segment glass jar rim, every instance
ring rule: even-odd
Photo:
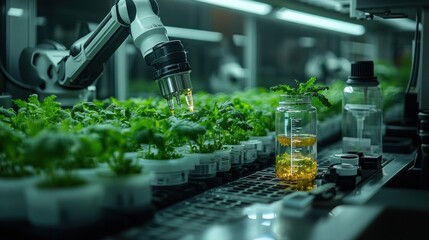
[[[280,102],[290,102],[303,103],[307,103],[311,102],[311,96],[309,95],[296,95],[280,94],[281,98]]]

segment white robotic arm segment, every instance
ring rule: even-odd
[[[177,98],[177,102],[180,106],[180,94],[185,93],[188,105],[192,109],[192,89],[189,75],[191,69],[187,60],[187,55],[180,41],[169,41],[165,28],[157,15],[158,7],[155,0],[120,0],[112,7],[110,12],[93,32],[74,43],[69,52],[65,50],[54,50],[65,56],[58,63],[33,65],[35,56],[43,55],[47,59],[52,59],[48,56],[53,53],[44,49],[25,49],[20,59],[21,77],[24,81],[41,83],[49,81],[55,83],[56,92],[62,88],[64,92],[83,89],[94,83],[103,72],[103,65],[120,45],[131,33],[135,44],[140,50],[148,66],[154,67],[154,79],[159,85],[162,96],[167,100],[171,111],[174,111],[173,98]],[[51,89],[40,89],[45,95]],[[49,79],[44,78],[40,72],[46,73]]]
[[[133,38],[135,44],[140,50],[143,56],[146,57],[152,50],[153,46],[163,42],[169,41],[166,30],[158,16],[152,11],[151,3],[147,0],[145,1],[136,1],[135,3],[137,9],[144,9],[144,10],[136,12],[135,20],[131,22],[131,34]]]
[[[129,26],[133,20],[136,12],[135,5],[134,6],[131,0],[131,2],[129,1],[121,0],[116,3],[116,5],[111,8],[111,12],[110,12],[116,19],[120,19],[120,22],[125,26]],[[134,15],[134,16],[130,16],[130,15]]]
[[[95,31],[74,43],[71,49],[69,57],[64,61],[64,77],[58,81],[61,86],[73,88],[81,88],[93,83],[102,73],[102,65],[113,52],[125,39],[129,32],[128,27],[122,23],[122,18],[116,14],[118,11],[118,4],[112,7],[111,12],[102,21]],[[109,54],[104,54],[104,52],[109,52]],[[90,67],[91,62],[93,66]]]
[[[58,78],[60,86],[75,88],[81,88],[91,84],[101,75],[102,69],[100,69],[93,75],[85,76],[84,70],[88,68],[88,66],[91,62],[95,60],[97,54],[102,50],[103,46],[105,46],[109,39],[111,39],[121,26],[115,21],[110,20],[104,25],[106,26],[102,29],[109,29],[104,31],[93,38],[88,35],[82,39],[77,41],[72,47],[70,52],[70,56],[65,60],[64,65],[64,77],[59,79]],[[104,61],[100,60],[99,67],[101,67]]]

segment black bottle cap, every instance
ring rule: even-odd
[[[373,61],[356,61],[351,63],[351,74],[348,79],[346,83],[349,85],[371,86],[375,86],[379,84],[379,83],[376,76],[374,76],[374,66]]]

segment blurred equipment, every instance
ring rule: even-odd
[[[213,54],[217,61],[216,67],[214,71],[210,76],[210,88],[212,92],[232,92],[241,90],[245,88],[246,82],[247,73],[246,71],[239,62],[236,56],[233,38],[234,34],[229,27],[225,29],[225,26],[228,26],[228,21],[227,21],[230,16],[220,15],[215,15],[214,19],[215,18],[218,22],[216,26],[217,30],[223,33],[223,38],[220,44],[218,51]],[[230,21],[234,21],[231,18]]]
[[[320,81],[327,82],[331,82],[340,79],[344,79],[350,71],[350,63],[347,59],[338,57],[331,51],[328,51],[323,53],[310,57],[305,66],[305,71],[308,78],[313,76],[317,76]]]
[[[381,90],[379,86],[379,82],[374,74],[374,66],[372,61],[358,61],[352,63],[351,74],[346,82],[347,86],[344,88],[342,106],[342,139],[343,153],[354,151],[362,152],[365,154],[378,155],[382,153],[382,97]]]
[[[245,70],[237,61],[232,55],[227,55],[222,57],[220,61],[218,69],[210,76],[210,86],[213,92],[232,92],[244,89],[246,73]]]
[[[418,144],[418,150],[414,165],[415,168],[420,171],[421,188],[425,189],[429,189],[428,181],[429,177],[428,149],[424,129],[422,133],[422,128],[421,124],[426,121],[425,115],[429,112],[429,95],[425,92],[429,87],[429,68],[427,68],[429,61],[429,47],[423,44],[429,37],[429,2],[426,0],[413,0],[409,1],[397,0],[388,2],[379,0],[351,0],[350,16],[361,16],[357,18],[371,19],[379,17],[384,18],[392,18],[409,17],[406,13],[406,8],[413,8],[416,12],[416,28],[413,46],[414,48],[412,66],[409,83],[406,89],[404,107],[404,115],[407,124],[419,127],[420,142]],[[417,169],[418,165],[422,168]],[[418,109],[414,108],[418,105]]]
[[[129,35],[133,37],[134,43],[140,50],[142,55],[145,59],[147,65],[154,68],[153,78],[158,84],[162,95],[168,102],[170,110],[174,112],[174,97],[177,101],[177,105],[181,106],[180,95],[185,93],[188,106],[192,109],[193,105],[192,96],[192,88],[190,78],[191,69],[187,59],[187,54],[180,41],[169,41],[165,29],[158,16],[158,6],[155,0],[120,0],[112,7],[110,12],[93,32],[75,42],[69,51],[59,44],[45,44],[32,48],[26,48],[22,51],[19,61],[21,79],[23,83],[32,87],[41,96],[56,94],[59,101],[63,101],[64,105],[70,105],[87,93],[86,88],[94,83],[103,73],[103,65]]]
[[[423,66],[428,66],[429,62],[429,48],[423,45],[425,38],[429,38],[429,2],[426,0],[414,0],[410,1],[400,0],[391,1],[373,0],[351,0],[350,16],[354,17],[367,19],[382,18],[399,18],[408,17],[407,8],[411,8],[416,10],[416,30],[414,44],[413,64],[410,79],[405,98],[407,101],[413,98],[409,96],[415,91],[417,91],[417,100],[419,107],[419,111],[429,111],[429,95],[423,93],[424,89],[429,89],[429,69]],[[415,102],[407,104],[405,107],[409,107],[409,111]],[[417,122],[417,114],[415,114],[413,122]]]

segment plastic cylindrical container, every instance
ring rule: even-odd
[[[350,76],[346,83],[347,85],[344,89],[343,93],[342,110],[342,146],[344,154],[351,151],[362,152],[371,155],[378,155],[382,153],[382,97],[377,78],[374,74],[374,67],[372,61],[359,61],[352,63]]]
[[[140,159],[139,158],[139,162],[143,165],[143,170],[154,171],[154,176],[151,185],[154,186],[172,186],[184,184],[188,182],[189,176],[189,171],[194,169],[195,165],[195,162],[182,157],[183,158],[164,160]]]
[[[152,191],[151,184],[154,174],[152,171],[146,171],[136,174],[121,176],[114,175],[110,170],[106,171],[100,171],[97,176],[100,184],[103,187],[104,195],[102,202],[102,207],[109,209],[124,210],[132,210],[144,207],[151,204],[152,197]]]
[[[260,150],[258,147],[257,152],[258,160],[265,160],[269,158],[271,153],[274,152],[270,149],[274,148],[273,139],[274,139],[273,136],[269,135],[265,136],[252,136],[251,135],[250,140],[257,140],[261,141],[262,145],[262,147]]]
[[[261,151],[262,151],[263,147],[263,145],[261,141],[259,140],[249,140],[245,141],[239,142],[244,145],[244,158],[243,162],[246,164],[253,163],[258,157],[258,150]]]
[[[214,153],[192,153],[184,154],[186,159],[187,160],[194,161],[195,163],[195,168],[189,172],[189,178],[192,179],[203,179],[212,178],[216,176],[217,170],[217,166],[218,154],[213,152]]]
[[[226,147],[224,147],[224,148],[220,150],[216,150],[215,153],[216,153],[218,157],[217,166],[217,172],[226,172],[230,170],[231,168],[231,149]]]
[[[330,162],[331,166],[333,164],[345,163],[357,166],[359,165],[359,156],[356,154],[335,154],[330,156]]]
[[[32,186],[36,182],[36,177],[30,176],[29,177],[15,178],[0,178],[0,221],[23,221],[27,220],[27,208],[25,194],[26,189]]]
[[[243,165],[244,163],[244,150],[245,146],[242,144],[238,144],[234,145],[223,145],[226,147],[231,149],[230,156],[231,164],[239,167]]]
[[[54,189],[48,189],[40,188],[35,185],[26,190],[26,198],[28,213],[28,219],[33,225],[45,227],[59,227],[63,228],[72,227],[76,227],[86,225],[93,223],[99,218],[101,210],[101,203],[104,195],[102,187],[97,184],[93,184],[89,183],[79,187]]]
[[[278,106],[276,110],[276,117],[275,121],[276,127],[276,150],[275,171],[277,178],[287,181],[292,181],[310,180],[315,179],[317,171],[317,120],[316,122],[317,113],[316,109],[311,103],[311,97],[302,95],[298,96],[286,95],[282,95]]]

